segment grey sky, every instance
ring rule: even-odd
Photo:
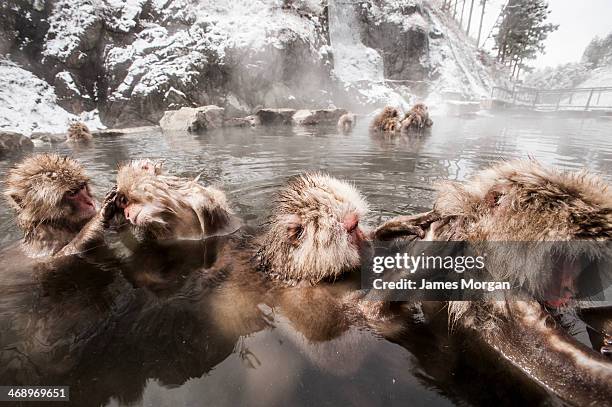
[[[559,30],[551,34],[546,43],[546,53],[539,56],[537,60],[532,62],[532,66],[539,67],[552,66],[564,63],[579,61],[586,46],[596,36],[602,37],[612,32],[612,0],[549,0],[551,13],[549,19],[551,23],[560,24]],[[487,36],[495,22],[501,8],[507,0],[489,0],[487,4],[486,14],[483,26],[483,38]],[[471,36],[476,39],[478,22],[480,15],[480,1],[476,0],[472,25]],[[470,1],[466,1],[465,17],[467,15]],[[487,47],[492,47],[492,38],[487,41]]]

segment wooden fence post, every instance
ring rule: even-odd
[[[585,111],[588,111],[590,106],[591,101],[594,91],[594,89],[591,89],[587,102],[585,107]]]

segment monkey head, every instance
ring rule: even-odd
[[[76,121],[71,123],[68,129],[67,136],[66,140],[70,142],[89,141],[93,140],[93,136],[88,128],[85,124],[81,122]]]
[[[366,201],[354,186],[327,175],[316,173],[310,173],[293,178],[278,193],[268,227],[263,237],[258,254],[262,270],[272,276],[290,284],[305,281],[315,284],[325,279],[332,279],[360,266],[360,250],[366,237],[358,224],[368,209]]]
[[[422,115],[428,114],[428,107],[423,103],[416,103],[411,109],[411,111]]]
[[[388,106],[383,109],[383,110],[380,116],[382,120],[383,119],[395,118],[399,117],[399,113],[397,109],[393,107],[389,106]]]
[[[585,171],[573,173],[559,171],[544,167],[534,160],[517,160],[499,164],[480,172],[466,183],[446,182],[440,184],[433,212],[428,214],[429,220],[423,223],[415,217],[405,219],[410,221],[399,227],[397,221],[390,221],[375,232],[379,236],[392,230],[396,235],[400,229],[413,233],[415,227],[423,229],[421,235],[430,240],[469,241],[487,253],[487,272],[498,281],[509,281],[516,287],[520,287],[534,297],[553,307],[572,306],[572,300],[586,281],[598,280],[609,281],[608,268],[603,266],[612,260],[608,243],[612,237],[612,193],[602,179]]]
[[[121,209],[126,220],[132,225],[137,237],[157,239],[167,239],[176,238],[197,239],[216,234],[230,226],[231,214],[224,192],[211,187],[204,187],[196,181],[162,174],[162,164],[147,160],[139,160],[120,167],[117,177],[117,207]]]
[[[9,203],[16,211],[19,226],[26,231],[26,235],[38,226],[51,224],[77,231],[90,219],[96,214],[96,208],[88,185],[89,181],[80,164],[73,159],[53,154],[40,154],[25,159],[14,168],[10,170],[7,178],[5,194]]]

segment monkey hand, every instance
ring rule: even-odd
[[[108,224],[113,217],[117,211],[117,207],[115,202],[117,194],[117,186],[114,186],[107,194],[104,199],[102,205],[100,212],[101,220],[105,227],[108,227]]]
[[[377,240],[393,240],[394,238],[410,236],[416,237],[420,239],[424,239],[426,229],[434,222],[440,219],[439,215],[432,211],[430,212],[409,216],[399,216],[386,222],[374,231],[373,238]]]

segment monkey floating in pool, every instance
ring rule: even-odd
[[[92,141],[94,138],[89,129],[84,123],[79,121],[74,121],[76,122],[71,123],[68,129],[67,134],[66,141],[73,143],[84,142],[86,143]]]
[[[139,160],[120,167],[117,177],[117,195],[116,204],[132,227],[135,234],[141,238],[158,240],[169,239],[199,239],[213,235],[226,233],[228,227],[237,226],[224,193],[213,187],[204,187],[195,179],[189,179],[163,174],[161,163],[157,163],[150,160]]]
[[[374,119],[370,126],[370,131],[373,132],[393,133],[400,129],[399,114],[397,109],[390,106],[386,106]]]
[[[39,154],[25,159],[9,172],[6,182],[5,196],[17,215],[17,224],[23,232],[23,248],[28,257],[42,257],[67,254],[84,249],[85,245],[92,244],[101,238],[109,217],[109,204],[114,198],[112,192],[107,196],[101,212],[97,211],[89,186],[89,180],[80,164],[73,159],[55,154]]]
[[[546,168],[534,161],[514,161],[499,164],[481,172],[465,183],[446,182],[439,185],[437,198],[432,212],[411,216],[401,216],[385,223],[374,233],[378,239],[391,239],[402,236],[424,241],[465,241],[487,253],[487,271],[491,280],[508,281],[520,289],[517,297],[500,298],[483,293],[477,301],[448,301],[448,318],[453,333],[465,335],[492,352],[567,402],[581,405],[607,403],[612,398],[612,362],[578,342],[556,323],[550,310],[560,308],[578,311],[574,298],[584,281],[610,278],[605,274],[612,258],[609,242],[612,237],[612,191],[599,177],[585,172],[565,173]],[[532,242],[532,250],[517,250],[516,242]]]
[[[420,130],[429,128],[433,125],[433,121],[430,119],[428,107],[422,103],[416,103],[405,115],[401,122],[401,126],[400,130],[403,132],[408,132],[411,130]]]
[[[355,114],[353,113],[344,113],[339,119],[337,125],[338,131],[342,133],[350,133],[354,128],[356,124],[357,118]]]

